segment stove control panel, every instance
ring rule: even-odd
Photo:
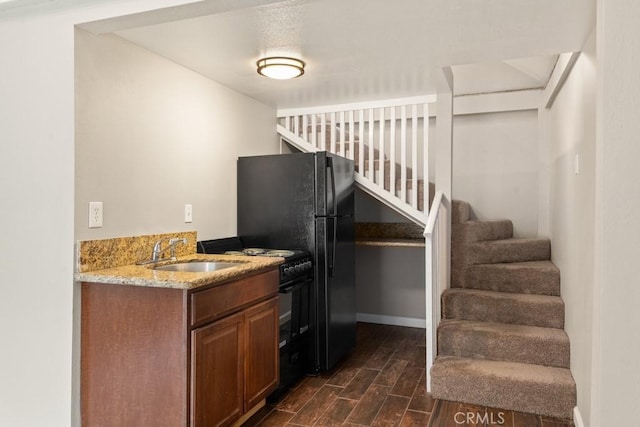
[[[307,259],[302,259],[295,261],[287,262],[281,266],[281,281],[287,281],[298,277],[307,275],[311,274],[313,265],[311,260]]]

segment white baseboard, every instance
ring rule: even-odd
[[[426,320],[418,318],[412,318],[396,316],[390,316],[374,314],[364,313],[357,313],[356,316],[357,321],[362,322],[388,325],[409,327],[420,328],[426,328]]]
[[[580,412],[577,406],[575,407],[574,408],[573,415],[573,419],[575,427],[585,427],[584,423],[581,416]]]

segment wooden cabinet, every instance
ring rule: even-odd
[[[239,418],[244,412],[244,390],[243,386],[244,378],[244,335],[243,331],[244,313],[241,312],[192,331],[192,355],[191,382],[192,386],[191,421],[192,426],[224,426]]]
[[[192,399],[192,426],[227,426],[256,405],[277,387],[279,377],[278,348],[278,301],[275,297],[240,312],[192,331]]]
[[[279,331],[278,302],[276,297],[261,304],[246,310],[244,318],[245,356],[245,391],[244,402],[245,408],[252,408],[277,387],[279,379],[279,360],[278,335]]]
[[[279,376],[278,341],[278,269],[217,285],[191,290],[86,283],[82,284],[81,372],[82,427],[113,425],[196,427],[228,426],[237,421],[276,388]]]

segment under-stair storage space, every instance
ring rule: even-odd
[[[417,327],[424,327],[424,270],[424,240],[421,227],[412,223],[402,223],[358,222],[355,227],[356,237],[356,282],[358,321]]]

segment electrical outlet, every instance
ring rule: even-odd
[[[102,202],[89,202],[89,228],[99,228],[103,226],[103,206]]]
[[[184,207],[184,222],[187,223],[192,223],[192,205],[190,204],[185,204]]]

